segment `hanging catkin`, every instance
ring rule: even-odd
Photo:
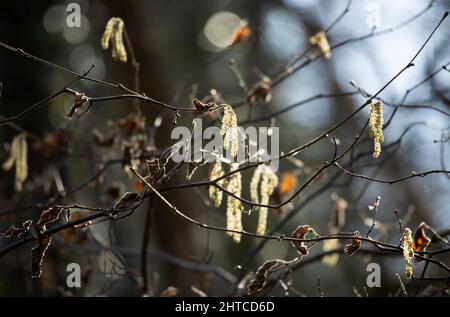
[[[213,185],[209,185],[209,196],[213,203],[214,203],[215,207],[220,207],[222,200],[223,193],[222,190]],[[223,171],[221,162],[217,161],[214,165],[209,176],[209,180],[212,181],[224,175],[224,171]],[[218,185],[223,186],[224,180],[219,180],[217,183]]]
[[[228,195],[227,202],[227,209],[226,213],[227,219],[227,229],[231,230],[243,231],[242,222],[242,217],[243,207],[240,200],[236,198],[231,195]],[[236,172],[230,176],[227,187],[227,191],[240,198],[242,189],[241,176],[241,172]],[[236,243],[239,243],[241,239],[241,234],[233,232],[227,232],[227,234],[231,236]],[[230,171],[231,172],[236,170],[237,166],[233,165]]]
[[[15,191],[18,192],[22,191],[23,185],[28,175],[28,165],[27,161],[28,151],[28,147],[26,138],[26,134],[22,133],[14,137],[11,143],[11,147],[10,154],[9,158],[2,165],[2,169],[8,172],[15,164]]]
[[[373,157],[378,158],[381,153],[381,145],[384,141],[384,137],[382,132],[384,121],[383,116],[382,103],[379,99],[375,102],[372,101],[370,106],[369,127],[369,136],[374,139],[374,144]]]
[[[238,139],[237,120],[236,115],[233,109],[230,105],[224,105],[224,113],[220,133],[224,138],[224,149],[227,150],[231,146],[231,153],[232,157],[236,157],[238,150]]]
[[[124,63],[127,62],[127,53],[123,41],[124,23],[121,18],[112,17],[108,21],[101,39],[101,45],[104,50],[109,49],[109,43],[111,40],[112,46],[112,55],[113,59],[118,60]]]

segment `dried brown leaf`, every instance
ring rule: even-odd
[[[317,236],[317,234],[314,230],[313,228],[308,225],[299,225],[293,232],[291,236],[293,238],[302,239],[306,238],[306,235],[311,234],[315,236]],[[300,241],[291,241],[291,243],[297,250],[300,255],[307,255],[308,253],[308,247],[304,242]]]
[[[361,240],[358,238],[362,238],[358,230],[353,233],[353,237],[352,242],[353,243],[345,245],[344,249],[344,253],[349,256],[353,255],[354,254],[359,250],[361,245]]]
[[[265,262],[260,266],[256,272],[254,279],[251,280],[247,286],[247,291],[248,295],[254,295],[259,293],[267,289],[279,280],[277,278],[271,279],[273,273],[281,268],[286,267],[287,263],[286,261],[278,259],[273,260],[269,260]]]
[[[46,251],[51,242],[52,236],[48,235],[42,234],[38,231],[38,236],[35,242],[35,244],[31,251],[31,274],[32,278],[40,278],[42,274],[42,270],[43,260]]]
[[[44,228],[45,230],[45,226],[50,223],[57,221],[59,216],[61,213],[63,209],[58,207],[51,207],[42,212],[39,219],[37,223],[37,227],[40,229]]]

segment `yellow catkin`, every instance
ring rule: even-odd
[[[372,102],[370,106],[369,127],[369,136],[374,139],[374,144],[373,157],[378,158],[381,153],[381,145],[384,141],[384,136],[382,131],[384,122],[382,106],[382,102],[378,99],[376,102]]]
[[[227,228],[231,230],[243,231],[242,222],[242,217],[243,207],[240,200],[236,198],[231,195],[228,195],[227,202],[227,209],[226,213],[227,219]],[[236,172],[230,176],[226,190],[240,198],[242,189],[241,176],[241,172]],[[235,242],[238,243],[241,241],[241,234],[233,232],[227,232],[228,235],[232,237]],[[237,166],[232,166],[231,171],[236,170]]]
[[[210,185],[209,188],[209,195],[215,206],[216,207],[220,207],[222,201],[223,191],[216,187],[217,186]],[[214,166],[209,176],[209,180],[211,181],[223,176],[225,174],[224,173],[221,162],[217,161],[214,165]],[[218,185],[223,186],[223,181],[225,180],[219,180],[217,183]]]
[[[310,37],[310,43],[313,45],[317,45],[325,57],[325,58],[329,59],[331,56],[331,48],[329,44],[328,40],[324,31],[321,31]]]
[[[107,23],[103,34],[101,40],[101,45],[104,50],[109,49],[109,42],[112,41],[112,57],[116,60],[123,62],[127,62],[127,54],[123,40],[124,23],[121,18],[112,17]]]
[[[252,200],[258,203],[258,195],[255,193],[257,192],[259,179],[261,179],[259,186],[260,188],[260,198],[259,202],[264,205],[269,204],[269,200],[270,196],[273,192],[278,183],[278,177],[271,168],[265,165],[259,165],[252,179],[250,191],[251,191]],[[259,211],[257,229],[257,234],[264,235],[266,231],[267,225],[268,207],[260,207]]]
[[[224,138],[224,149],[226,150],[231,146],[231,154],[234,158],[237,154],[238,150],[238,137],[237,120],[236,115],[233,109],[230,105],[224,105],[224,113],[220,133]]]
[[[410,279],[412,277],[413,273],[412,263],[412,259],[414,256],[414,244],[411,231],[409,228],[405,228],[403,236],[403,240],[402,245],[404,258],[405,260],[405,274],[406,278]]]
[[[326,255],[322,258],[322,262],[326,265],[331,267],[335,266],[338,262],[339,258],[339,253],[336,252],[331,254]],[[328,251],[337,249],[339,247],[339,243],[338,239],[328,239],[323,242],[323,251]]]
[[[250,183],[250,194],[251,200],[255,203],[259,203],[259,200],[258,189],[261,178],[262,171],[263,165],[261,164],[256,167]]]
[[[26,134],[19,134],[14,137],[11,143],[10,155],[7,161],[2,164],[2,169],[6,171],[11,169],[15,164],[15,191],[18,192],[22,191],[23,184],[27,178],[28,174],[28,164],[27,160],[28,154],[28,147],[26,138]]]

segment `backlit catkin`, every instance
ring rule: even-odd
[[[227,219],[227,229],[232,230],[243,231],[242,222],[242,217],[243,207],[240,200],[236,198],[231,195],[228,195],[227,202],[227,209],[226,213]],[[242,185],[241,180],[241,172],[236,172],[230,176],[227,187],[227,190],[234,195],[241,198]],[[236,243],[239,243],[241,239],[241,234],[233,232],[227,232],[228,235],[231,236]],[[237,166],[232,166],[230,172],[236,170]]]
[[[374,144],[373,157],[378,158],[381,153],[381,145],[384,141],[384,137],[382,132],[384,120],[383,117],[382,103],[379,99],[375,102],[372,101],[370,106],[369,129],[369,136],[374,139]]]
[[[210,198],[216,207],[219,207],[221,205],[223,193],[222,190],[213,185],[209,185],[209,194]],[[221,162],[217,161],[214,165],[214,166],[209,176],[209,180],[212,181],[224,175],[224,171],[223,171]],[[216,182],[218,185],[223,186],[223,184],[224,180],[220,180]]]
[[[265,205],[269,204],[269,197],[273,192],[278,183],[278,178],[271,168],[265,165],[261,164],[255,169],[250,185],[250,194],[253,202],[258,203]],[[257,228],[257,234],[264,235],[266,231],[267,225],[268,207],[260,207],[259,212]],[[259,190],[259,196],[258,193],[258,188]]]
[[[232,157],[236,157],[238,150],[238,137],[237,120],[236,115],[233,109],[230,105],[224,105],[224,113],[220,133],[224,138],[224,149],[227,150],[231,146],[231,153]]]
[[[325,58],[329,59],[331,56],[331,48],[329,44],[328,40],[324,31],[321,31],[310,37],[310,43],[313,45],[317,45],[321,51]]]
[[[108,49],[110,40],[112,43],[112,57],[116,60],[123,62],[127,62],[127,54],[123,40],[124,21],[120,18],[112,17],[107,23],[103,34],[101,40],[101,45],[104,50]]]
[[[28,147],[26,138],[26,134],[23,133],[15,136],[11,142],[11,146],[10,155],[7,161],[2,164],[2,169],[6,171],[11,169],[15,164],[15,191],[18,192],[22,191],[23,184],[28,176],[28,166],[27,161],[28,151]]]
[[[404,258],[405,260],[405,274],[406,278],[410,279],[412,277],[413,273],[412,263],[412,259],[414,256],[414,243],[412,237],[412,233],[410,229],[409,228],[405,228],[404,232],[402,245]]]

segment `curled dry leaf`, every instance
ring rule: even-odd
[[[361,240],[358,238],[361,238],[360,232],[359,231],[355,231],[353,234],[352,243],[350,244],[345,245],[344,249],[344,253],[349,256],[350,256],[354,254],[359,250],[361,245]]]
[[[40,278],[42,274],[42,268],[43,260],[45,253],[49,246],[52,239],[51,235],[46,235],[41,233],[37,230],[37,237],[34,245],[31,251],[31,274],[32,278]]]
[[[140,198],[139,194],[130,192],[126,192],[114,206],[115,213],[132,207],[138,202]]]
[[[4,232],[0,234],[0,239],[10,238],[11,237],[16,237],[23,238],[29,232],[32,222],[32,220],[27,220],[22,223],[21,227],[19,227],[13,224]]]
[[[430,243],[431,242],[431,238],[429,238],[426,234],[425,229],[428,227],[425,222],[422,222],[418,227],[414,235],[414,252],[421,252],[426,251],[426,249]]]
[[[265,262],[260,266],[256,272],[254,279],[251,280],[247,286],[247,291],[248,295],[254,295],[259,293],[267,289],[272,285],[276,284],[278,281],[278,279],[273,277],[273,273],[280,270],[281,268],[285,268],[288,262],[278,259],[273,260],[269,260]]]
[[[41,230],[42,228],[45,229],[46,225],[53,222],[57,221],[63,209],[58,207],[50,207],[42,212],[38,221],[37,224],[38,229]]]
[[[262,81],[257,82],[250,90],[247,96],[247,100],[249,104],[254,105],[258,102],[261,102],[265,104],[270,102],[272,98],[272,90],[271,83],[264,80],[260,80]]]
[[[89,100],[85,95],[84,93],[75,92],[75,99],[73,104],[70,109],[66,115],[66,117],[69,121],[70,120],[72,119],[74,114],[78,111],[79,108],[89,101]]]
[[[314,229],[308,225],[299,225],[293,232],[291,236],[293,238],[299,239],[303,239],[307,237],[306,236],[310,234],[314,236],[318,236]],[[302,241],[291,241],[291,244],[296,248],[298,253],[301,255],[307,255],[308,253],[308,246]]]
[[[217,104],[213,101],[207,103],[203,103],[203,102],[196,98],[192,101],[195,107],[198,112],[207,112],[216,110],[219,108]]]
[[[166,163],[167,165],[167,160],[155,159],[151,159],[153,160],[146,160],[147,170],[148,168],[148,173],[145,179],[152,185],[159,181],[165,174],[166,169],[165,168]]]

